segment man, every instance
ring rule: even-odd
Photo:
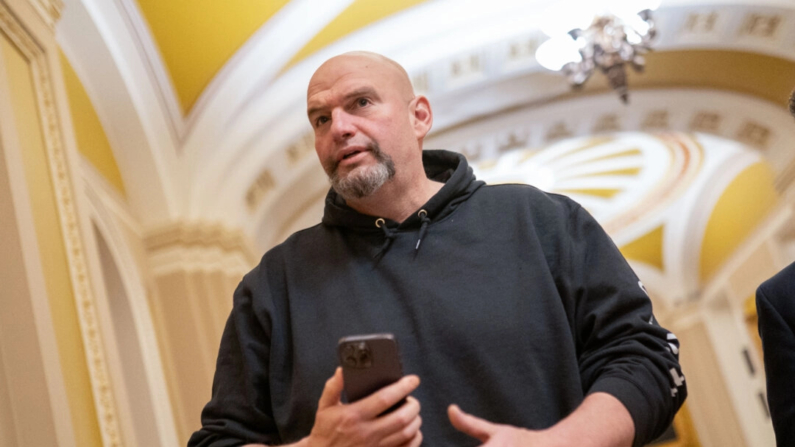
[[[318,156],[332,183],[322,224],[299,232],[267,253],[236,290],[233,310],[222,338],[212,398],[202,414],[203,428],[192,436],[190,446],[226,446],[255,443],[309,446],[418,446],[518,445],[561,446],[625,446],[645,444],[666,429],[687,393],[677,361],[678,341],[654,322],[650,303],[637,279],[601,227],[576,202],[522,185],[486,186],[475,179],[463,156],[445,151],[422,151],[422,144],[433,123],[429,100],[414,94],[406,72],[396,62],[372,53],[348,53],[326,61],[314,74],[308,88],[307,106]],[[346,335],[392,332],[400,344],[406,378],[350,405],[341,402],[342,378],[335,356],[336,340]],[[380,414],[410,394],[405,404],[392,413]]]

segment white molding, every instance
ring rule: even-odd
[[[151,311],[149,307],[144,279],[128,246],[129,242],[121,226],[126,226],[128,230],[135,227],[118,203],[107,194],[108,184],[97,174],[83,172],[83,189],[91,212],[91,221],[102,234],[116,264],[123,283],[134,323],[149,387],[148,391],[154,414],[161,447],[177,445],[178,441],[168,389],[164,375],[164,371]],[[89,163],[84,161],[84,167]]]
[[[114,2],[98,0],[66,0],[66,8],[57,30],[57,40],[81,81],[97,113],[110,143],[125,186],[131,209],[143,225],[155,225],[169,220],[179,213],[183,169],[177,157],[177,142],[170,128],[167,112],[160,105],[158,86],[154,82],[147,62],[140,53],[137,41],[126,31],[128,23]]]
[[[89,160],[81,156],[80,159],[80,171],[83,182],[85,182],[88,188],[86,192],[94,195],[115,218],[124,224],[127,230],[132,232],[137,238],[143,238],[143,231],[139,223],[133,215],[125,199],[117,190],[96,168]]]
[[[150,81],[154,84],[163,114],[167,116],[175,143],[175,149],[179,152],[179,144],[183,139],[185,135],[186,124],[176,90],[148,26],[137,3],[133,0],[115,0],[119,13],[128,23],[127,31],[136,45],[142,60],[146,65],[147,72],[151,77]]]

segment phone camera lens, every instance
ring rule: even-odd
[[[342,348],[341,357],[344,366],[360,369],[368,368],[372,367],[372,354],[370,348],[366,342],[357,342],[353,343],[347,344]]]
[[[372,357],[369,346],[363,342],[359,344],[357,351],[358,362],[359,368],[368,368],[372,366]]]

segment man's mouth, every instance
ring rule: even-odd
[[[363,151],[356,150],[358,151],[354,151],[345,155],[344,155],[342,159],[344,160],[354,156]]]

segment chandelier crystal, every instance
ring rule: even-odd
[[[657,34],[651,11],[659,6],[659,0],[613,0],[609,5],[595,8],[592,1],[584,2],[556,2],[547,12],[542,30],[551,37],[536,50],[536,59],[546,69],[564,72],[573,88],[580,88],[597,69],[604,73],[610,86],[616,91],[624,103],[628,103],[627,64],[637,72],[643,72],[645,64],[644,54],[651,52],[651,45]]]

